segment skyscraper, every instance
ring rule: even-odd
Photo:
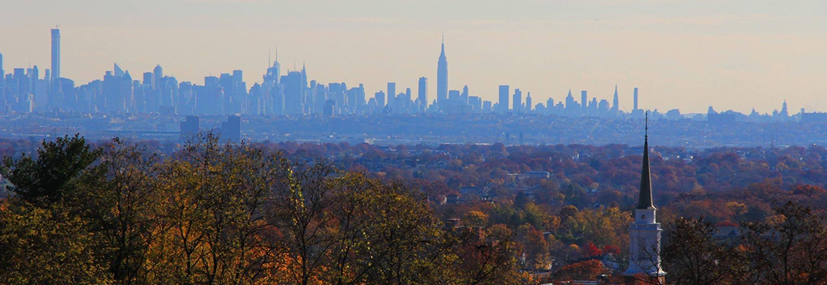
[[[232,115],[228,117],[227,121],[222,123],[220,133],[223,139],[233,142],[237,143],[241,141],[241,123],[240,116],[236,115]]]
[[[509,109],[509,99],[508,101],[509,93],[509,85],[500,85],[499,88],[499,99],[498,104],[499,112],[503,113],[507,113]]]
[[[441,47],[441,51],[438,62],[437,79],[437,103],[442,104],[448,99],[448,76],[447,61],[445,53],[444,36]]]
[[[52,78],[61,78],[60,73],[61,69],[60,64],[60,33],[59,29],[55,28],[56,29],[51,29],[51,72]]]
[[[638,109],[638,88],[636,87],[634,88],[633,103],[633,111],[639,110]]]
[[[619,111],[619,98],[618,94],[617,85],[615,87],[613,102],[611,113],[613,114],[610,114],[614,116],[618,115]]]
[[[308,81],[305,62],[303,64],[301,74],[301,91],[300,98],[303,103],[305,98],[306,94],[306,91],[308,87]]]
[[[394,82],[388,82],[387,85],[387,105],[391,106],[392,109],[395,103],[396,91],[395,93],[396,87],[396,83]]]
[[[262,101],[263,109],[266,114],[275,114],[275,109],[274,105],[276,96],[281,93],[281,88],[279,84],[280,74],[280,64],[278,61],[278,52],[276,49],[276,59],[272,62],[272,66],[267,68],[266,74],[263,77],[264,80],[262,86]]]
[[[587,114],[588,110],[587,92],[586,90],[582,90],[581,93],[581,104],[582,114],[585,115]]]
[[[421,111],[422,110],[426,110],[428,106],[427,89],[427,78],[425,77],[420,77],[418,87],[418,96],[417,100],[419,101]]]
[[[2,85],[5,75],[5,73],[3,67],[3,57],[1,52],[0,54],[0,86],[3,86],[3,83]]]
[[[303,114],[302,101],[302,82],[303,76],[302,72],[292,71],[285,76],[282,76],[281,80],[283,87],[284,105],[283,109],[285,114],[292,115],[299,115]]]
[[[525,109],[524,107],[524,112],[531,112],[532,110],[532,99],[529,91],[526,98]]]
[[[386,97],[383,91],[379,90],[381,91],[376,92],[374,96],[377,106],[380,111],[384,109],[386,104]]]
[[[565,108],[569,110],[574,110],[575,104],[573,96],[570,89],[569,88],[565,101]]]
[[[184,121],[180,122],[180,135],[185,139],[189,139],[196,135],[199,131],[200,127],[199,126],[199,117],[190,115],[186,117]]]
[[[154,90],[159,90],[164,87],[160,86],[161,84],[161,80],[163,77],[163,70],[161,66],[157,64],[153,71],[154,81]]]
[[[634,212],[634,221],[631,225],[630,230],[630,242],[629,265],[624,275],[629,276],[633,276],[641,274],[661,280],[667,274],[662,270],[660,254],[661,236],[662,230],[660,224],[656,220],[656,208],[653,202],[650,165],[649,160],[648,137],[648,118],[644,146],[643,160],[639,198],[639,203]]]
[[[518,87],[514,90],[513,99],[513,108],[514,113],[521,113],[522,111],[522,96],[521,91]]]

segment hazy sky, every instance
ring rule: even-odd
[[[552,97],[557,101],[564,100],[567,90],[588,90],[590,96],[611,100],[614,84],[619,86],[622,110],[632,109],[632,87],[640,87],[641,107],[665,110],[679,108],[686,112],[705,112],[709,104],[720,110],[772,112],[786,98],[792,113],[800,109],[827,111],[827,0],[755,0],[735,1],[713,0],[535,0],[525,1],[491,0],[292,0],[0,0],[0,48],[7,73],[14,67],[39,66],[42,71],[50,66],[49,29],[59,24],[62,32],[62,74],[81,84],[101,77],[116,62],[136,77],[158,64],[180,80],[203,84],[203,77],[242,69],[247,83],[259,82],[268,64],[268,50],[278,49],[283,71],[307,63],[308,77],[324,83],[344,81],[352,85],[365,84],[369,97],[391,81],[397,82],[397,90],[414,89],[420,76],[429,77],[429,99],[434,100],[440,37],[444,31],[449,68],[449,89],[459,89],[468,84],[471,94],[496,101],[497,85],[504,83],[531,93],[535,104]]]

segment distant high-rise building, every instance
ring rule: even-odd
[[[154,77],[152,72],[145,72],[143,75],[143,80],[142,84],[150,88],[150,89],[154,89],[154,85],[155,85],[154,81]]]
[[[377,106],[380,110],[384,109],[384,108],[386,104],[386,97],[384,92],[380,90],[381,91],[376,92],[374,96]]]
[[[30,69],[29,73],[29,77],[31,81],[31,89],[33,94],[36,94],[35,89],[36,81],[40,78],[39,75],[39,69],[37,65],[35,65]]]
[[[447,61],[445,53],[444,36],[441,47],[441,51],[438,62],[437,79],[437,103],[441,104],[445,102],[448,98],[448,72]]]
[[[163,70],[161,66],[157,64],[153,71],[154,80],[154,84],[153,86],[154,90],[159,90],[162,88],[161,84],[161,80],[163,77]]]
[[[638,88],[636,87],[634,88],[633,101],[633,110],[635,111],[639,109],[638,106]]]
[[[394,82],[388,82],[387,85],[387,105],[391,106],[391,108],[394,106],[395,102],[394,103],[397,93],[395,92],[396,88],[396,83]]]
[[[524,110],[526,112],[531,112],[532,110],[532,99],[529,91],[526,98],[526,102]]]
[[[612,115],[618,115],[619,111],[619,98],[617,86],[616,84],[615,88],[613,100],[612,111],[611,109]]]
[[[61,69],[60,64],[60,33],[59,29],[55,28],[56,29],[51,29],[51,72],[52,78],[60,78],[60,73]]]
[[[264,80],[262,86],[262,103],[263,109],[266,114],[282,114],[276,112],[275,103],[277,105],[276,98],[284,98],[280,96],[281,92],[281,86],[279,85],[280,73],[280,64],[278,61],[278,53],[276,49],[276,60],[272,62],[272,66],[267,68],[266,74],[263,77]]]
[[[292,71],[285,76],[282,76],[281,81],[283,86],[284,102],[284,113],[290,115],[301,115],[303,110],[302,105],[302,82],[303,76],[302,72]]]
[[[581,93],[581,99],[580,104],[581,102],[581,107],[583,114],[586,114],[588,111],[587,90],[582,90]]]
[[[124,69],[121,67],[116,63],[114,63],[113,66],[113,72],[114,76],[118,77],[122,77],[125,73]]]
[[[128,71],[124,71],[118,64],[114,64],[113,68],[113,72],[107,72],[104,77],[102,93],[105,99],[102,103],[100,111],[111,113],[119,113],[126,112],[128,107],[130,107],[133,100],[133,90],[132,79]],[[155,102],[151,99],[147,99],[150,103]],[[151,109],[151,111],[157,111],[157,109]]]
[[[335,108],[336,106],[336,101],[334,100],[326,100],[325,103],[323,113],[324,115],[329,117],[334,115],[336,112]]]
[[[568,110],[574,110],[575,104],[575,103],[571,90],[569,90],[565,100],[565,108]]]
[[[30,89],[32,94],[34,97],[34,102],[36,110],[47,110],[48,102],[48,98],[46,95],[46,90],[45,81],[40,79],[38,66],[34,65],[30,71],[30,75],[31,85]]]
[[[455,101],[459,101],[461,97],[461,92],[458,90],[449,90],[449,100]]]
[[[305,63],[303,63],[301,74],[301,81],[300,96],[299,98],[302,103],[306,102],[305,101],[305,97],[307,93],[308,85],[308,80]]]
[[[427,89],[427,78],[425,77],[421,77],[419,78],[418,89],[418,95],[417,99],[420,103],[421,104],[420,109],[424,111],[425,110],[426,110],[428,106]]]
[[[513,101],[513,108],[514,113],[521,113],[522,111],[522,94],[520,89],[516,88],[515,90],[514,88]]]
[[[5,78],[5,73],[3,67],[3,57],[1,52],[0,55],[0,86],[3,86],[4,76]]]
[[[180,135],[185,138],[191,137],[198,133],[200,129],[199,122],[199,116],[186,116],[185,120],[180,123]]]
[[[499,85],[499,97],[498,106],[499,112],[503,113],[507,113],[509,109],[509,85]]]
[[[361,114],[365,113],[366,97],[364,85],[360,82],[358,89],[357,87],[356,100],[356,105],[355,103],[356,108],[355,111]]]
[[[241,121],[240,116],[234,115],[233,116],[229,116],[227,122],[222,123],[222,127],[220,132],[223,138],[231,142],[241,142]]]

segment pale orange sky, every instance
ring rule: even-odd
[[[100,78],[116,62],[136,77],[158,64],[180,80],[202,84],[204,76],[242,69],[249,86],[260,81],[267,64],[268,52],[278,46],[283,73],[306,62],[309,77],[324,83],[344,81],[353,86],[364,83],[370,96],[391,81],[397,82],[397,89],[415,88],[419,76],[429,77],[429,98],[435,98],[436,67],[441,34],[445,32],[450,89],[470,88],[471,94],[496,101],[497,85],[508,84],[531,94],[535,103],[544,102],[549,96],[562,101],[568,89],[589,91],[589,96],[610,100],[616,83],[620,88],[621,109],[632,109],[632,87],[640,87],[641,107],[665,111],[679,107],[684,113],[705,112],[709,104],[720,110],[772,112],[786,99],[793,113],[803,107],[810,111],[827,111],[827,43],[827,0],[768,1],[674,0],[541,0],[519,1],[491,0],[358,0],[352,1],[330,0],[285,1],[277,0],[114,0],[0,1],[0,49],[7,74],[14,67],[38,65],[41,70],[49,68],[49,29],[60,23],[62,38],[62,75],[74,79],[78,85]]]

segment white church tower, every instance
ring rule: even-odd
[[[647,115],[646,128],[646,133],[644,147],[642,173],[639,197],[639,203],[634,212],[634,221],[630,227],[630,246],[629,265],[624,275],[630,276],[643,275],[651,278],[662,279],[667,274],[662,270],[660,257],[661,235],[662,230],[660,224],[656,220],[656,208],[653,203],[650,167],[649,160],[648,133],[648,117]]]

